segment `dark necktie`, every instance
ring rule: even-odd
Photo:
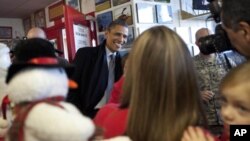
[[[108,68],[109,70],[108,81],[107,90],[106,88],[107,96],[107,102],[109,100],[111,92],[113,87],[114,79],[114,74],[115,62],[115,58],[114,54],[113,54],[109,55],[109,57],[110,59]]]

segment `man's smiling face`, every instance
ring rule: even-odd
[[[123,44],[127,42],[128,30],[128,28],[120,25],[116,25],[116,26],[110,29],[105,32],[106,38],[106,45],[110,51],[115,52],[119,50],[122,46]]]

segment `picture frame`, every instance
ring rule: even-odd
[[[0,39],[12,39],[12,27],[8,26],[0,26]]]
[[[41,10],[40,10],[34,13],[34,19],[36,28],[37,27],[41,27],[42,28],[46,27],[45,12],[45,10],[43,9]]]
[[[110,11],[97,15],[97,21],[98,31],[101,32],[105,31],[108,26],[113,20],[112,11]]]
[[[138,3],[136,4],[137,16],[137,22],[140,23],[156,23],[156,18],[155,5],[154,5],[147,3]],[[145,16],[146,15],[148,16]]]
[[[94,10],[97,12],[105,10],[111,7],[111,3],[110,0],[95,0],[96,9]]]
[[[65,4],[72,7],[78,11],[80,12],[81,11],[80,0],[64,0]]]
[[[123,45],[121,49],[127,49],[132,47],[132,44],[135,38],[134,29],[134,27],[128,27],[128,32],[127,41],[125,45]]]
[[[113,12],[114,20],[119,19],[123,19],[126,23],[128,25],[133,25],[133,19],[131,7],[129,4],[128,6],[122,7],[114,10]]]
[[[24,19],[23,20],[23,24],[25,35],[26,35],[31,27],[32,27],[31,23],[31,19],[32,18],[28,17]]]
[[[105,39],[105,35],[106,34],[102,33],[98,35],[98,44],[101,44]]]
[[[115,6],[123,4],[130,1],[131,0],[112,0],[112,5]]]
[[[95,0],[95,5],[98,5],[107,1],[110,1],[108,0]]]
[[[49,15],[49,21],[51,22],[55,20],[61,19],[64,15],[64,5],[63,1],[58,1],[60,2],[56,3],[55,4],[48,7]]]
[[[153,1],[160,2],[165,2],[170,3],[172,1],[170,0],[155,0]]]
[[[169,5],[162,5],[158,4],[154,7],[156,7],[157,23],[173,23],[173,18],[172,7]]]

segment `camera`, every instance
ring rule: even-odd
[[[204,54],[208,55],[209,54],[217,52],[222,52],[228,50],[232,50],[234,49],[231,44],[226,32],[222,27],[221,24],[218,24],[215,29],[215,34],[200,38],[198,41],[200,45],[200,51]],[[221,4],[222,6],[221,0],[206,0],[209,2],[208,6],[211,13],[211,15],[207,18],[213,18],[216,23],[218,23],[221,21],[220,18],[220,14]]]

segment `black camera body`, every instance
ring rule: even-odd
[[[207,55],[213,53],[218,52],[222,52],[228,50],[232,50],[234,49],[231,44],[226,32],[222,27],[221,24],[218,24],[215,29],[215,34],[200,38],[198,41],[200,45],[199,47],[201,52],[202,53]],[[216,23],[219,23],[220,21],[220,15],[221,1],[219,0],[207,0],[209,3],[209,9],[211,13],[211,15],[207,18],[213,18]]]
[[[206,55],[217,52],[223,52],[227,50],[232,50],[234,49],[231,44],[229,38],[228,38],[226,33],[224,29],[222,28],[221,24],[218,24],[215,29],[215,34],[206,36],[201,38],[198,40],[199,44],[199,48],[202,53]]]

